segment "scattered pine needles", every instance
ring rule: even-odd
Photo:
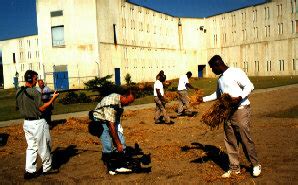
[[[232,97],[231,96],[227,94],[224,94],[211,106],[212,107],[208,110],[202,115],[201,122],[209,126],[212,131],[214,128],[218,128],[220,124],[227,120],[234,110],[233,105]]]

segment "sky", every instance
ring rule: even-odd
[[[180,17],[206,17],[217,14],[237,9],[248,6],[265,2],[265,0],[129,0],[136,4],[145,6],[155,10],[175,16]],[[3,40],[20,37],[24,36],[37,34],[36,5],[36,0],[0,0],[0,41]]]

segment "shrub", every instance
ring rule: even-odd
[[[113,75],[108,75],[106,76],[101,78],[95,77],[95,79],[91,80],[87,81],[89,82],[84,83],[88,90],[89,89],[93,89],[91,90],[96,91],[102,96],[106,96],[112,93],[116,93],[120,94],[123,92],[123,88],[120,86],[114,84],[113,82],[109,81],[109,80],[112,76]]]
[[[128,86],[132,83],[131,78],[131,76],[128,72],[125,77],[125,81],[127,86]]]
[[[67,104],[82,103],[89,103],[91,102],[91,98],[89,97],[84,93],[80,93],[79,95],[74,92],[69,92],[65,94],[59,101],[61,103],[65,105]]]

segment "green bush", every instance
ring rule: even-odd
[[[89,82],[84,83],[87,88],[98,92],[100,96],[106,96],[111,94],[114,93],[122,94],[124,89],[123,88],[123,87],[117,85],[110,81],[109,80],[112,76],[113,75],[108,75],[106,76],[101,78],[95,77],[95,79],[91,80],[87,81]]]
[[[80,103],[89,103],[91,102],[91,98],[86,95],[86,94],[81,92],[79,95],[74,92],[68,92],[67,94],[62,97],[59,101],[61,103],[65,105],[69,104]]]

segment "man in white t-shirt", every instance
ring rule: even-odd
[[[154,121],[155,119],[155,124],[159,124],[163,123],[162,117],[164,118],[164,122],[167,124],[170,124],[174,122],[171,122],[170,118],[167,114],[165,107],[166,102],[164,96],[164,90],[162,82],[165,80],[159,73],[156,77],[156,81],[154,84],[154,100],[156,104],[155,114]]]
[[[189,103],[188,94],[187,90],[190,89],[196,89],[197,91],[197,88],[195,88],[189,83],[189,79],[192,75],[193,74],[189,71],[184,75],[180,76],[178,86],[178,96],[179,94],[178,100],[179,104],[178,107],[178,111],[177,116],[183,116],[184,114],[188,115],[189,114],[190,116],[191,112],[187,109],[189,109]]]
[[[228,155],[230,163],[230,169],[221,176],[224,178],[228,178],[232,175],[236,175],[240,174],[239,153],[239,143],[242,143],[242,147],[245,153],[248,160],[252,164],[253,168],[253,172],[252,173],[254,177],[260,176],[261,170],[261,166],[258,160],[256,151],[255,146],[250,133],[250,127],[249,129],[251,112],[250,103],[248,97],[251,92],[254,88],[253,84],[251,82],[245,73],[241,69],[237,68],[230,68],[226,66],[222,59],[219,55],[215,55],[210,59],[209,64],[214,74],[219,75],[217,89],[214,93],[209,96],[203,97],[203,102],[211,101],[216,99],[224,93],[228,94],[233,98],[233,102],[237,102],[236,103],[235,111],[224,124],[224,140]]]

